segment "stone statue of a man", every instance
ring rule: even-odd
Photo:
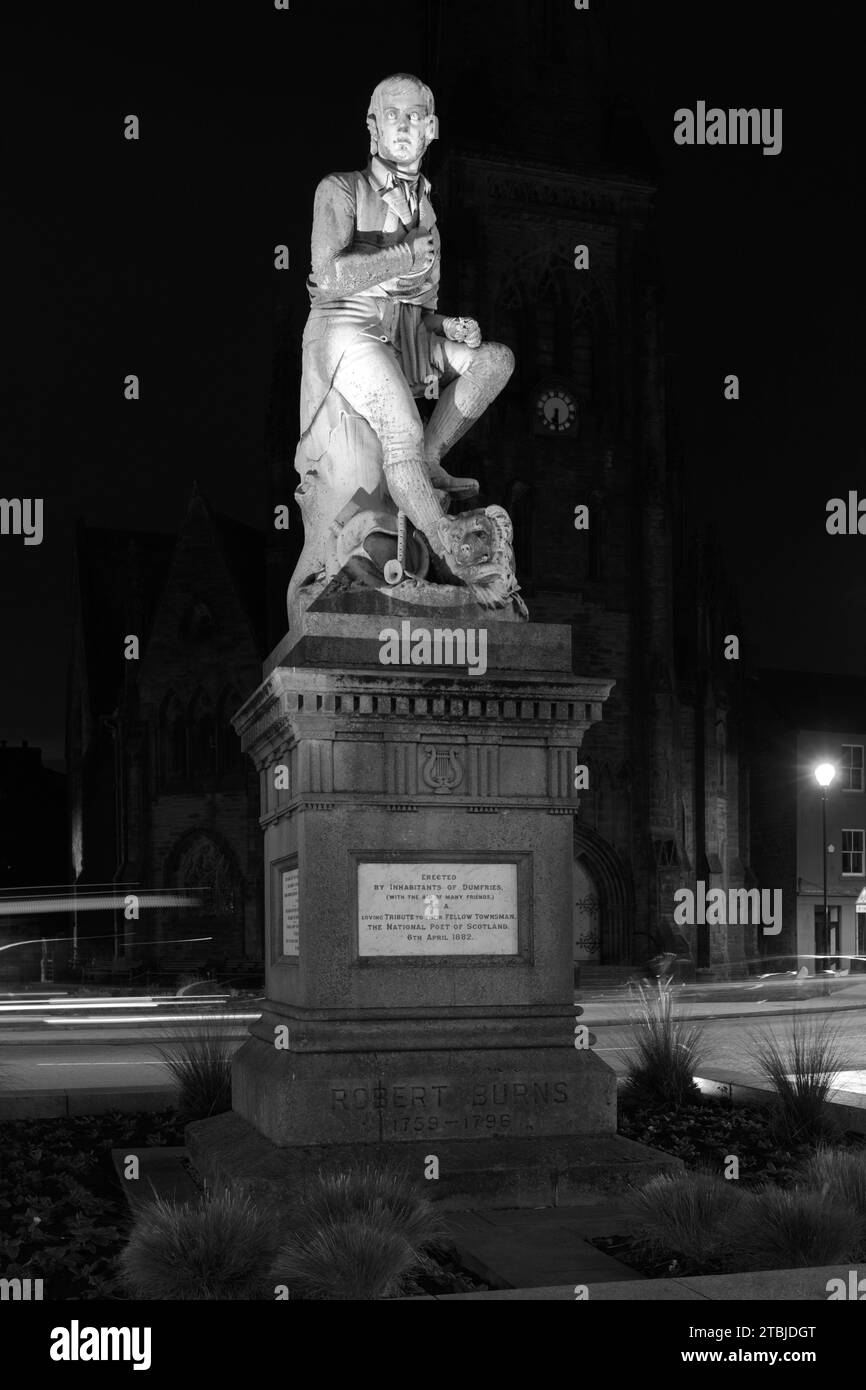
[[[402,513],[416,533],[401,541],[401,558],[406,574],[420,579],[429,573],[442,584],[455,583],[453,526],[442,525],[450,496],[471,497],[479,488],[473,479],[451,477],[442,466],[444,456],[502,390],[515,365],[508,347],[483,341],[476,320],[437,313],[441,245],[427,179],[420,173],[421,158],[438,132],[432,91],[415,77],[398,73],[377,85],[369,105],[370,161],[363,171],[328,175],[316,190],[312,238],[311,307],[303,341],[301,437],[295,464],[302,480],[296,494],[304,516],[306,543],[289,591],[290,619],[306,588],[312,598],[334,571],[335,539],[343,529],[356,543],[366,527],[393,535],[395,514]],[[510,523],[501,508],[487,508],[487,513],[510,544]],[[437,401],[425,429],[415,401],[421,395]]]

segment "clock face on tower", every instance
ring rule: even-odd
[[[551,386],[537,392],[535,400],[535,419],[542,432],[556,435],[574,432],[577,422],[577,400],[566,388]]]

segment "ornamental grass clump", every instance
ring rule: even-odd
[[[781,1135],[790,1143],[814,1143],[834,1136],[839,1129],[826,1109],[834,1081],[843,1066],[838,1030],[825,1020],[819,1021],[795,1017],[789,1038],[780,1042],[771,1030],[752,1036],[755,1059],[762,1073],[772,1084],[777,1096],[777,1127]]]
[[[704,1272],[721,1267],[730,1252],[730,1224],[743,1203],[744,1195],[736,1184],[720,1178],[714,1173],[698,1169],[688,1173],[660,1174],[634,1193],[629,1204],[637,1227],[646,1245],[655,1250],[673,1252],[692,1266]]]
[[[280,1249],[274,1267],[274,1283],[284,1283],[295,1296],[305,1299],[344,1300],[377,1300],[396,1296],[422,1261],[422,1252],[443,1236],[442,1226],[428,1198],[418,1193],[406,1175],[364,1166],[348,1173],[320,1174],[290,1223],[294,1230]]]
[[[842,1205],[849,1207],[866,1223],[866,1152],[863,1148],[851,1149],[822,1145],[805,1163],[801,1170],[802,1185],[808,1189],[820,1192]],[[856,1252],[855,1258],[866,1259],[866,1238]]]
[[[684,1018],[676,1012],[676,989],[669,979],[652,988],[639,983],[635,986],[637,1008],[631,1026],[636,1056],[627,1063],[627,1075],[622,1094],[624,1102],[635,1105],[660,1102],[677,1107],[699,1099],[700,1093],[693,1078],[701,1063],[702,1027]]]
[[[866,1224],[853,1207],[824,1193],[801,1188],[788,1189],[767,1186],[746,1195],[742,1206],[732,1226],[731,1236],[736,1258],[736,1267],[741,1270],[807,1268],[846,1262],[855,1257],[855,1252],[862,1246]]]
[[[140,1209],[128,1242],[118,1261],[121,1281],[133,1298],[175,1301],[208,1300],[239,1301],[273,1297],[270,1270],[280,1237],[270,1212],[256,1207],[249,1198],[227,1192],[184,1204],[155,1197]]]
[[[160,1052],[167,1067],[178,1086],[178,1107],[183,1122],[207,1118],[230,1110],[232,1102],[231,1082],[233,1057],[239,1040],[246,1034],[246,1029],[235,1026],[226,1037],[226,1025],[209,1022],[200,1027],[181,1031],[175,1039],[160,1046]]]

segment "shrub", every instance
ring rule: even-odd
[[[174,1041],[160,1046],[160,1052],[179,1089],[178,1107],[184,1122],[205,1118],[230,1110],[232,1102],[231,1080],[233,1055],[235,1050],[234,1040],[225,1038],[226,1024],[209,1023],[200,1028],[182,1031]],[[246,1030],[235,1028],[237,1038],[245,1036]]]
[[[657,1249],[669,1249],[684,1257],[687,1261],[700,1267],[721,1263],[730,1245],[730,1221],[745,1199],[735,1183],[729,1182],[708,1171],[697,1170],[687,1174],[662,1174],[652,1179],[632,1197],[631,1205],[637,1226],[648,1244]]]
[[[862,1149],[845,1149],[823,1145],[806,1162],[801,1171],[802,1182],[806,1188],[819,1191],[824,1195],[856,1212],[859,1218],[866,1223],[866,1152]],[[866,1242],[856,1253],[856,1258],[866,1258]]]
[[[700,1065],[703,1028],[677,1015],[674,1010],[676,995],[674,985],[668,980],[651,989],[639,983],[635,986],[637,993],[637,1013],[631,1025],[637,1053],[636,1059],[628,1062],[627,1076],[622,1095],[625,1103],[642,1104],[661,1101],[676,1107],[697,1099],[700,1093],[692,1077]]]
[[[281,1248],[274,1267],[274,1281],[284,1283],[303,1298],[337,1301],[382,1299],[399,1293],[404,1280],[417,1265],[417,1254],[409,1242],[395,1230],[381,1227],[363,1216],[357,1215],[333,1220],[288,1242]]]
[[[780,1133],[791,1142],[816,1142],[833,1134],[837,1128],[825,1108],[834,1079],[843,1066],[838,1031],[825,1020],[819,1022],[795,1017],[789,1039],[780,1044],[772,1030],[752,1036],[755,1059],[761,1071],[773,1085],[778,1099],[778,1122]]]
[[[258,1210],[249,1199],[229,1192],[196,1202],[182,1203],[155,1198],[140,1209],[127,1245],[119,1260],[121,1280],[135,1298],[182,1301],[199,1300],[250,1300],[273,1295],[269,1274],[279,1237],[270,1213]]]
[[[281,1248],[274,1270],[275,1281],[284,1282],[303,1298],[350,1299],[375,1299],[393,1297],[419,1262],[419,1252],[442,1236],[442,1227],[429,1199],[417,1192],[407,1175],[364,1166],[348,1172],[320,1173],[293,1219],[294,1232]]]
[[[442,1224],[430,1200],[417,1191],[408,1175],[402,1172],[388,1171],[365,1164],[347,1172],[329,1173],[321,1172],[305,1197],[300,1222],[309,1229],[323,1227],[330,1222],[344,1221],[357,1217],[386,1226],[406,1239],[413,1248],[420,1250],[443,1236]]]
[[[826,1194],[801,1188],[785,1189],[769,1186],[746,1195],[731,1230],[731,1238],[740,1269],[785,1268],[813,1267],[844,1262],[852,1258],[862,1241],[866,1225],[854,1209]]]

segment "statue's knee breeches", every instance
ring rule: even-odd
[[[485,396],[492,397],[501,391],[512,374],[515,366],[514,354],[506,345],[495,342],[484,342],[478,348],[468,347],[465,343],[448,343],[443,345],[443,355],[446,365],[446,379],[457,377],[470,378],[473,383],[484,390]]]
[[[501,390],[512,375],[515,365],[514,353],[506,345],[495,342],[484,342],[476,351],[476,360],[472,367],[473,374],[482,374]]]
[[[349,403],[371,426],[380,440],[386,464],[393,458],[420,457],[423,449],[423,425],[409,385],[391,347],[365,338],[359,339],[344,353],[333,383]]]

